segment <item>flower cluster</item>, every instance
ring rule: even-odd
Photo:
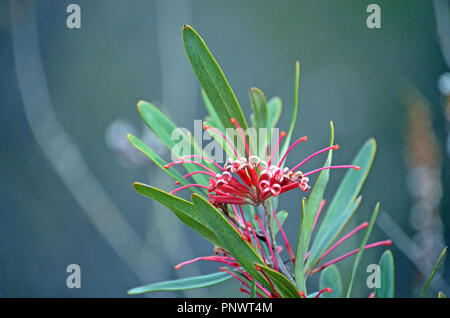
[[[246,241],[257,249],[265,265],[288,276],[289,272],[279,256],[283,250],[282,246],[277,245],[266,224],[255,213],[255,223],[247,222],[242,206],[247,204],[257,206],[263,204],[264,210],[268,209],[263,203],[271,198],[291,190],[296,189],[306,192],[310,189],[308,176],[326,169],[352,168],[359,171],[360,167],[352,165],[327,166],[304,173],[298,169],[308,161],[318,155],[327,151],[340,149],[338,145],[326,147],[308,156],[291,169],[283,166],[289,152],[298,144],[307,140],[307,136],[297,139],[285,152],[277,164],[273,162],[276,152],[285,133],[281,131],[280,138],[272,150],[268,161],[264,161],[255,155],[251,155],[249,147],[242,129],[233,117],[230,121],[237,126],[245,145],[247,157],[239,156],[236,149],[228,138],[214,127],[204,126],[205,130],[211,130],[229,144],[236,158],[228,158],[223,166],[206,157],[199,155],[186,156],[165,166],[167,168],[177,164],[192,163],[202,168],[183,176],[187,178],[195,174],[204,174],[210,176],[208,185],[196,184],[188,184],[173,190],[171,194],[190,187],[199,187],[207,189],[209,201],[226,215],[230,222],[241,235],[242,239]],[[201,260],[212,261],[227,265],[232,269],[220,268],[241,283],[240,291],[249,294],[251,289],[248,282],[252,282],[254,278],[247,273],[235,258],[224,249],[216,247],[213,256],[200,257],[179,264],[174,268],[179,269],[183,266]],[[315,266],[308,271],[311,275],[358,252],[358,248],[322,265],[318,265],[325,257],[346,240],[362,229],[367,228],[368,223],[364,222],[342,238],[325,252],[320,258]],[[255,281],[258,297],[280,297],[268,276],[264,272],[263,268],[257,265],[257,270],[262,274],[272,287],[271,292]],[[275,211],[271,210],[270,217],[274,217],[282,236],[292,264],[295,265],[296,260],[291,246]],[[203,164],[191,159],[199,158],[214,165],[219,171],[214,171]],[[382,241],[364,246],[368,248],[384,245],[389,246],[392,241]],[[316,214],[313,231],[325,203],[324,199]],[[325,288],[317,293],[316,297],[325,292],[331,292],[331,288]],[[308,260],[309,252],[303,261]],[[300,298],[305,296],[299,291]],[[263,249],[262,244],[267,246]]]
[[[228,158],[222,167],[208,157],[197,155],[186,156],[165,166],[167,168],[177,164],[190,163],[196,164],[202,169],[185,175],[186,178],[196,174],[205,174],[210,176],[209,185],[193,184],[186,185],[173,190],[171,194],[189,187],[200,187],[208,189],[209,201],[216,206],[227,204],[243,205],[248,204],[255,206],[259,205],[271,197],[275,197],[290,190],[297,189],[306,192],[310,189],[308,176],[326,169],[351,168],[359,170],[359,167],[351,165],[327,166],[305,173],[297,169],[314,157],[326,151],[339,149],[339,145],[333,145],[320,150],[306,158],[291,169],[282,166],[289,152],[299,143],[307,140],[307,135],[294,142],[283,155],[278,164],[273,164],[274,156],[279,147],[281,140],[286,136],[285,132],[280,132],[280,138],[271,153],[270,159],[266,162],[255,155],[251,155],[243,130],[233,117],[230,121],[236,125],[245,143],[247,157],[240,157],[237,151],[229,139],[214,127],[204,126],[205,130],[212,130],[229,144],[236,158]],[[188,160],[197,157],[214,164],[220,170],[217,172],[196,161]]]
[[[273,165],[269,166],[267,163],[256,156],[250,156],[248,162],[245,157],[236,160],[228,159],[224,167],[223,173],[210,178],[209,187],[208,189],[210,202],[216,205],[223,203],[240,204],[251,204],[256,206],[267,199],[271,196],[275,197],[294,188],[298,188],[305,192],[309,190],[310,186],[308,184],[309,178],[304,176],[301,171],[293,172],[286,167],[282,167]],[[243,182],[243,186],[232,174],[237,174]]]

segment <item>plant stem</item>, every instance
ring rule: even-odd
[[[227,218],[231,221],[240,229],[244,231],[246,230],[246,226],[239,221],[234,215],[229,212],[227,207],[225,206],[221,207],[220,208],[220,209],[225,216]],[[266,242],[266,240],[263,234],[259,231],[255,229],[255,232],[258,238],[264,242]]]
[[[273,250],[275,259],[274,262],[276,262],[281,273],[283,273],[291,282],[295,284],[295,281],[282,260],[278,252],[277,245],[274,235],[272,218],[273,218],[271,206],[271,199],[262,203],[265,218],[266,222],[265,226],[269,234],[269,240],[271,241],[271,245]]]

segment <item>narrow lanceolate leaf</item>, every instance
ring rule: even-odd
[[[343,285],[341,275],[336,265],[331,265],[323,270],[321,274],[319,284],[320,290],[327,288],[331,288],[333,292],[329,293],[325,293],[321,294],[320,298],[339,298],[343,297]]]
[[[317,248],[324,251],[328,250],[332,243],[328,244],[328,241],[333,242],[338,237],[342,230],[351,218],[355,212],[358,208],[362,200],[360,195],[344,212],[343,210],[341,217],[343,224],[339,229],[334,232],[334,224],[330,223],[322,223],[320,226],[319,234],[321,229],[326,229],[329,231],[324,231],[322,232],[327,233],[331,236],[334,235],[334,237],[329,240],[324,240],[317,234],[312,247],[311,250],[312,251],[317,243]],[[310,251],[310,255],[308,259],[307,265],[306,267],[308,271],[312,270],[317,264],[319,262],[320,258],[314,262],[313,262],[311,257],[312,253]],[[322,252],[320,256],[324,253]]]
[[[300,297],[296,288],[283,274],[270,268],[265,265],[261,264],[255,264],[255,268],[258,267],[267,275],[274,285],[281,296],[285,298],[300,298]]]
[[[201,93],[202,97],[205,104],[205,106],[208,112],[211,117],[213,123],[215,123],[214,127],[218,129],[223,133],[225,134],[225,128],[222,123],[218,115],[206,94],[202,88]]]
[[[183,28],[183,41],[186,53],[193,69],[204,91],[225,128],[229,127],[234,128],[230,122],[230,118],[234,117],[245,131],[248,127],[246,121],[236,97],[222,71],[203,40],[192,27],[185,25]]]
[[[177,156],[190,155],[201,155],[202,151],[190,135],[182,133],[182,131],[178,130],[176,125],[156,107],[150,103],[143,101],[139,101],[137,106],[140,114],[146,123],[160,140],[163,143]],[[192,176],[196,183],[207,185],[209,179],[202,174],[197,174]],[[193,172],[199,170],[198,166],[187,162],[184,166],[188,172]],[[214,170],[214,166],[207,162],[203,162],[204,165]]]
[[[282,100],[278,97],[272,97],[272,98],[268,100],[267,104],[268,112],[268,129],[276,127],[282,111]]]
[[[176,170],[172,167],[165,169],[164,167],[167,163],[149,147],[143,142],[138,138],[128,133],[127,137],[132,144],[138,149],[148,156],[154,163],[171,177],[182,185],[187,185],[188,183],[186,179]],[[193,192],[200,194],[200,191],[193,187],[188,188]]]
[[[379,262],[380,270],[380,288],[375,288],[375,298],[393,298],[394,296],[395,277],[394,276],[394,263],[393,256],[390,250],[386,250],[381,257]]]
[[[300,69],[300,65],[298,61],[296,63],[295,73],[294,88],[293,106],[292,110],[290,126],[288,131],[286,135],[285,141],[283,145],[282,149],[280,153],[283,154],[286,152],[290,145],[290,142],[294,128],[296,123],[298,110],[298,101],[299,83]]]
[[[189,202],[159,189],[140,183],[134,183],[135,190],[143,195],[151,198],[159,202],[168,208],[184,223],[190,227],[195,231],[214,244],[222,247],[222,243],[210,228],[202,217],[197,211],[191,202]]]
[[[309,246],[313,224],[323,198],[327,183],[328,183],[330,170],[328,169],[322,171],[319,175],[309,197],[304,210],[302,224],[302,228],[298,239],[296,260],[300,260],[295,263],[295,275],[297,288],[307,295],[306,287],[305,270],[304,262]],[[332,145],[334,141],[334,126],[332,122],[330,122],[330,145]],[[332,150],[330,150],[324,166],[330,166],[332,159]]]
[[[250,294],[250,298],[256,298],[256,281],[254,280],[252,280]]]
[[[261,90],[257,88],[251,88],[249,91],[249,95],[252,109],[255,115],[255,121],[256,129],[263,128],[268,128],[268,115],[267,102],[266,98]]]
[[[206,287],[218,284],[226,281],[232,278],[228,273],[222,272],[217,273],[180,279],[156,283],[133,288],[127,291],[128,294],[133,295],[145,293],[149,292],[162,291],[169,291],[184,290],[200,288]]]
[[[206,134],[209,134],[214,141],[220,145],[222,149],[224,154],[229,158],[235,158],[235,157],[234,153],[229,145],[219,133],[212,129],[208,129]],[[204,122],[204,125],[211,127],[216,127],[207,122]],[[220,151],[216,150],[215,150],[216,155]],[[212,141],[209,145],[213,145],[215,148],[215,144],[214,146]],[[205,152],[207,152],[207,148],[205,148]],[[223,160],[223,158],[220,159]]]
[[[270,133],[270,129],[268,129],[268,116],[267,101],[262,91],[257,88],[251,88],[249,91],[250,103],[254,113],[252,117],[254,126],[256,130],[256,134],[257,138],[254,142],[254,150],[256,150],[256,154],[263,159],[266,152],[267,146],[270,141],[271,134]]]
[[[366,245],[376,220],[379,210],[379,205],[380,207],[379,201],[376,205],[368,227],[365,233],[365,235],[361,243],[358,251],[355,258],[351,274],[347,292],[346,297],[349,298],[351,293],[352,287],[356,273],[358,267],[363,254],[365,245]]]
[[[277,216],[282,227],[288,216],[288,212],[284,210],[282,210],[277,213]],[[272,223],[273,233],[274,237],[280,230],[278,224],[274,218],[272,218]]]
[[[353,213],[352,208],[363,184],[370,170],[376,151],[376,144],[374,139],[369,139],[362,147],[356,156],[352,164],[362,168],[358,171],[351,169],[347,171],[336,192],[329,206],[321,225],[316,238],[312,246],[308,263],[315,265],[321,256],[331,245],[337,237]]]
[[[441,253],[435,266],[432,272],[424,286],[421,292],[420,297],[424,297],[427,290],[437,270],[439,266],[446,254],[447,248],[446,246]]]
[[[267,288],[271,290],[270,284],[268,282],[254,267],[253,263],[263,263],[262,259],[259,256],[254,249],[250,246],[248,242],[244,241],[242,237],[239,233],[217,209],[201,196],[194,194],[192,196],[192,201],[199,214],[204,218],[208,225],[214,232],[215,235],[219,238],[222,243],[222,247],[227,250],[248,273],[262,283]]]

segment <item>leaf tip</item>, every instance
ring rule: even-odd
[[[137,182],[133,182],[133,188],[134,186],[135,190],[139,190],[137,189],[143,186],[145,186],[149,188],[152,188],[152,186],[146,185],[142,184],[144,183]]]
[[[204,200],[204,198],[198,194],[196,193],[192,193],[191,195],[191,199],[195,206],[195,202],[193,201]]]
[[[188,34],[189,33],[196,35],[198,37],[200,37],[196,31],[195,31],[193,27],[187,24],[185,24],[185,26],[184,24],[182,28],[183,42],[184,40],[184,36]]]
[[[139,100],[137,103],[137,108],[139,113],[141,113],[142,107],[145,107],[143,106],[148,104],[147,102],[143,100]]]
[[[256,87],[251,87],[249,91],[251,93],[257,93],[263,96],[264,96],[264,95],[261,89],[260,89]]]
[[[377,147],[377,143],[375,138],[373,137],[372,137],[368,140],[368,144],[369,143],[374,147],[375,151]]]

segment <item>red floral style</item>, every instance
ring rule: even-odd
[[[169,193],[173,194],[189,187],[201,187],[207,189],[210,203],[216,206],[228,204],[237,205],[251,204],[256,207],[271,197],[275,197],[290,190],[297,189],[306,192],[310,189],[308,176],[326,169],[352,168],[359,171],[360,167],[351,165],[330,166],[324,167],[305,173],[298,170],[302,165],[314,157],[326,151],[339,149],[338,145],[329,146],[314,153],[303,160],[292,169],[282,166],[289,152],[299,143],[307,140],[306,136],[299,139],[293,143],[283,155],[278,164],[273,164],[273,159],[282,139],[287,135],[282,131],[278,141],[271,154],[269,161],[261,160],[257,155],[251,155],[243,130],[233,117],[230,121],[236,125],[245,143],[247,157],[240,157],[230,140],[214,127],[204,126],[204,129],[213,131],[226,141],[234,152],[235,158],[228,158],[223,167],[209,158],[198,155],[184,156],[178,161],[165,165],[165,169],[178,164],[190,163],[198,165],[202,169],[185,175],[185,179],[195,174],[205,174],[210,176],[209,185],[191,184],[180,187]],[[215,165],[219,172],[214,171],[199,162],[188,160],[194,158],[200,158]]]

